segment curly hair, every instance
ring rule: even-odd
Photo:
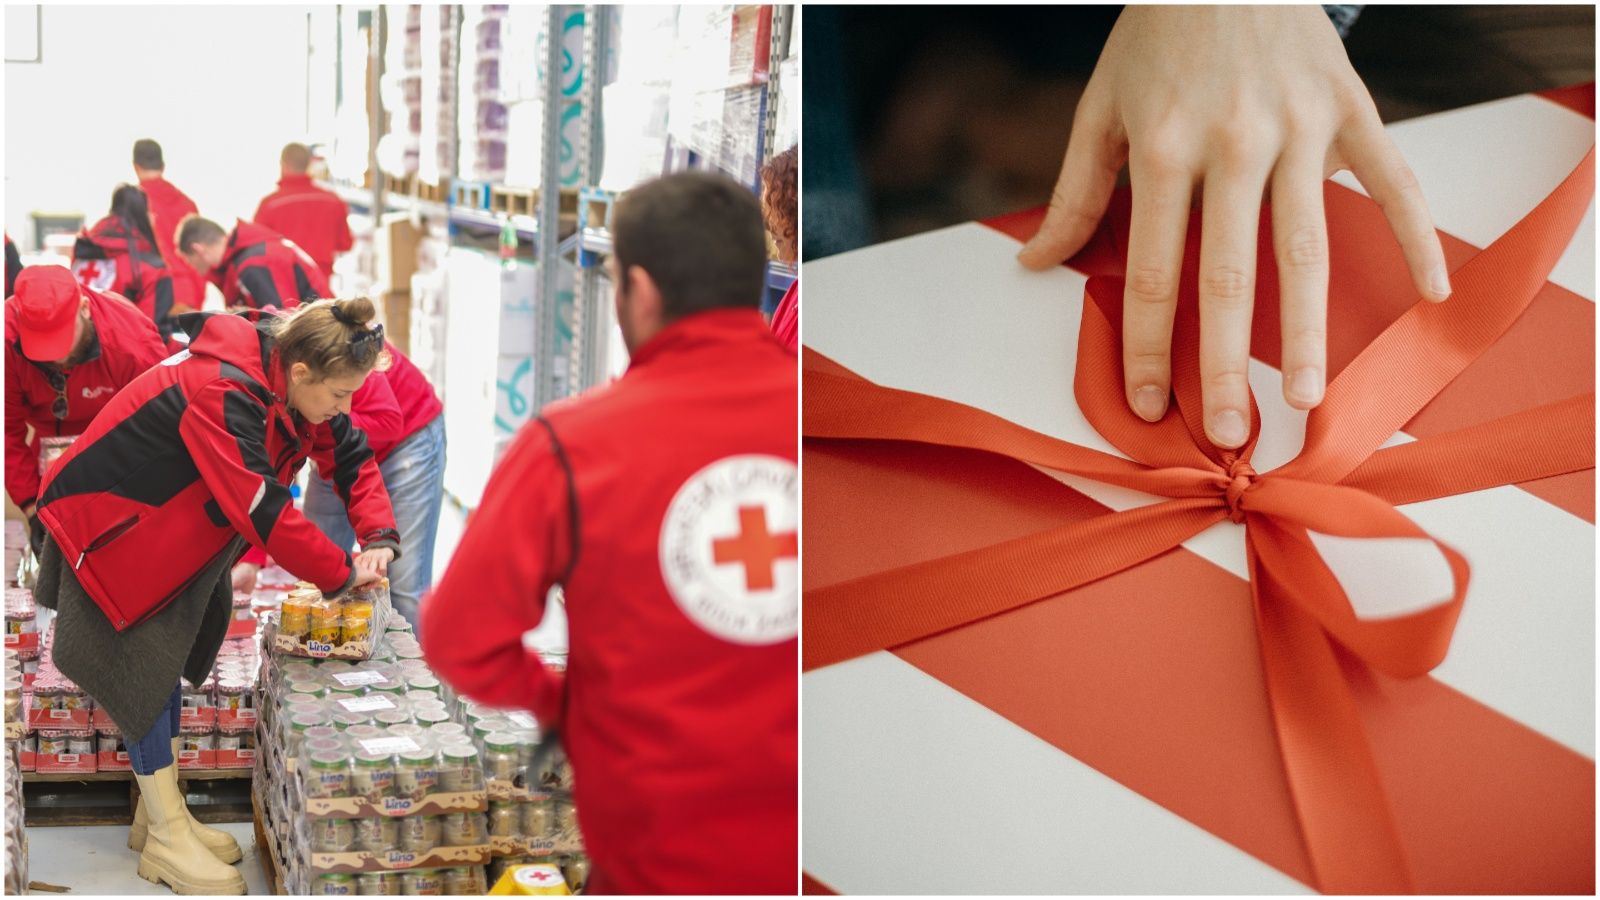
[[[797,258],[798,240],[798,149],[797,144],[774,156],[763,166],[761,173],[763,214],[767,230],[776,248],[778,257],[785,261],[793,261]]]

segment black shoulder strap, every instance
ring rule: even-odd
[[[580,548],[580,520],[578,498],[573,470],[568,456],[551,423],[542,415],[535,419],[545,430],[550,440],[552,448],[566,476],[568,493],[570,538],[571,551],[568,564],[558,581],[565,586],[574,571],[579,558]]]

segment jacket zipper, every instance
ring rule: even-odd
[[[105,546],[132,528],[139,520],[139,515],[134,515],[114,525],[91,542],[81,553],[73,567],[75,571],[80,568],[89,552],[93,552]]]

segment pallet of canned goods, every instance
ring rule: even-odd
[[[326,598],[315,586],[302,582],[287,593],[278,614],[268,625],[267,640],[274,651],[281,654],[314,658],[358,660],[371,658],[390,617],[389,585],[386,578],[371,585],[353,589],[340,598]]]
[[[374,658],[362,661],[296,659],[274,656],[264,661],[258,709],[263,752],[258,763],[256,801],[273,858],[282,861],[284,886],[289,892],[318,894],[383,893],[482,894],[487,888],[483,867],[490,857],[481,753],[451,711],[456,702],[427,668],[405,627],[397,627],[374,650]]]
[[[490,802],[489,815],[490,840],[497,856],[540,858],[581,853],[584,849],[571,789],[571,769],[560,744],[548,744],[533,715],[523,711],[498,711],[469,703],[464,705],[463,715],[482,754]]]

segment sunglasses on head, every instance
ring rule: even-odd
[[[354,362],[358,365],[365,366],[382,351],[384,344],[384,329],[381,323],[370,328],[361,330],[350,338],[350,354]]]

